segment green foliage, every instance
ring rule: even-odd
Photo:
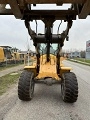
[[[78,60],[82,62],[90,63],[90,60],[88,60],[84,58],[75,58],[73,59]]]

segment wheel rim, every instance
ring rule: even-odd
[[[33,83],[31,83],[30,88],[30,98],[32,98],[33,97],[34,87]]]
[[[33,76],[32,74],[30,81],[30,87],[29,91],[30,97],[31,99],[33,97],[34,89],[34,85]]]
[[[64,100],[65,94],[65,87],[64,82],[62,82],[61,87],[61,92],[63,100]]]

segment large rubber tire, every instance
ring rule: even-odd
[[[78,95],[78,84],[76,76],[73,72],[67,72],[68,73],[64,73],[62,76],[62,80],[63,78],[61,85],[61,92],[64,103],[65,102],[73,103],[77,101]]]
[[[31,100],[33,96],[34,90],[34,82],[33,78],[34,76],[33,72],[32,72],[25,70],[21,73],[20,79],[19,77],[18,88],[18,96],[20,100],[27,101]]]

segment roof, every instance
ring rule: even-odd
[[[7,48],[11,48],[13,47],[7,46],[0,46],[0,47]]]

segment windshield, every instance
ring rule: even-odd
[[[56,53],[58,48],[58,44],[50,44],[50,54],[56,55]],[[47,44],[40,44],[40,52],[41,56],[42,54],[46,54],[47,52]]]

